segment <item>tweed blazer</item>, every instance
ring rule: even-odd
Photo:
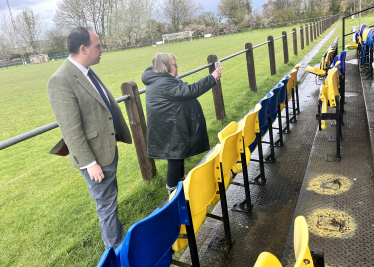
[[[75,65],[68,58],[55,73],[50,78],[48,84],[48,96],[63,138],[51,149],[50,153],[63,156],[70,154],[70,160],[74,168],[79,168],[87,165],[96,160],[100,166],[107,166],[114,160],[116,148],[116,143],[115,132],[111,114],[100,95],[95,88]],[[120,108],[114,97],[95,72],[91,69],[94,75],[107,93],[110,103],[117,117],[121,132],[117,140],[127,143],[132,143],[131,135]]]

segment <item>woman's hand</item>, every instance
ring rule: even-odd
[[[225,69],[223,68],[219,68],[217,69],[210,75],[214,75],[213,76],[216,80],[221,78],[222,77],[221,72],[222,69]]]

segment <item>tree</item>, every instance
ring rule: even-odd
[[[251,0],[220,0],[218,7],[219,14],[223,17],[228,19],[228,21],[233,23],[236,25],[238,25],[243,22],[244,18],[252,13],[252,4]]]
[[[116,9],[110,16],[110,24],[108,24],[108,29],[105,38],[105,42],[109,49],[127,46],[129,44],[141,41],[149,42],[153,42],[158,34],[157,35],[158,30],[162,28],[160,24],[153,18],[155,15],[157,7],[151,0],[119,0]]]
[[[187,23],[190,22],[199,15],[202,9],[202,4],[194,0],[162,0],[161,4],[161,8],[163,15],[165,21],[170,24],[171,31],[175,32],[179,32],[184,25],[185,27]]]
[[[0,42],[1,56],[6,58],[9,60],[12,54],[16,49],[16,41],[15,39],[16,37],[13,30],[13,27],[10,20],[9,16],[6,15],[6,13],[2,13],[0,19]]]
[[[220,23],[220,18],[213,12],[202,12],[198,18],[205,26],[206,27],[213,27]]]
[[[37,41],[39,40],[43,33],[46,25],[40,14],[36,13],[30,8],[26,8],[20,13],[16,16],[15,21],[18,33],[21,39],[25,44],[31,48],[31,53],[35,53],[37,49]]]
[[[50,54],[65,52],[67,51],[67,34],[64,30],[56,26],[50,30],[46,31],[45,36],[45,38],[49,41],[48,52]]]

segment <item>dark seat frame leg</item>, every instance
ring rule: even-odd
[[[282,122],[281,112],[280,108],[280,104],[278,104],[278,111],[277,109],[278,117],[278,128],[273,127],[273,129],[278,129],[279,131],[279,139],[275,142],[274,143],[274,147],[283,147],[284,145],[283,139]]]
[[[243,151],[241,154],[241,159],[242,169],[244,184],[236,183],[234,184],[244,187],[245,191],[245,200],[237,203],[233,206],[232,211],[235,211],[247,213],[251,212],[252,208],[250,193],[249,180],[247,166],[246,162],[245,145],[243,140]]]

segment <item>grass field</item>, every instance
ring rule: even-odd
[[[49,132],[1,151],[0,156],[0,251],[0,266],[92,266],[96,265],[104,249],[101,239],[94,203],[78,170],[72,168],[67,157],[58,157],[48,154],[49,149],[62,137],[58,128]],[[121,83],[131,80],[137,82],[139,90],[144,87],[141,81],[141,75],[149,65],[156,52],[168,52],[176,55],[180,74],[206,64],[206,59],[209,54],[215,54],[221,58],[242,50],[246,42],[251,42],[255,45],[266,41],[268,35],[279,36],[283,30],[290,32],[294,26],[286,28],[259,30],[242,34],[229,35],[170,45],[104,53],[100,64],[93,67],[116,98],[119,97]],[[270,77],[267,44],[254,50],[258,91],[254,93],[249,90],[246,66],[245,53],[222,63],[223,69],[222,85],[226,111],[226,118],[222,121],[216,121],[211,91],[198,98],[206,116],[211,148],[218,142],[217,133],[231,121],[240,119],[309,51],[328,32],[326,32],[302,51],[298,42],[299,56],[292,55],[292,35],[288,35],[290,60],[289,64],[283,65],[282,39],[275,41],[276,52],[277,74]],[[0,142],[33,129],[55,121],[46,93],[48,79],[64,61],[60,60],[43,64],[0,70],[0,108]],[[118,169],[119,196],[119,216],[126,230],[135,222],[143,218],[153,210],[168,195],[165,188],[166,160],[156,160],[158,174],[152,182],[142,181],[134,145],[119,144],[120,159]],[[203,154],[186,160],[186,174],[200,160]],[[191,83],[207,75],[209,71],[205,70],[183,79]],[[342,33],[340,25],[333,38]],[[145,94],[142,98],[144,107]],[[124,103],[121,108],[125,112]],[[359,24],[353,21],[352,25]]]

